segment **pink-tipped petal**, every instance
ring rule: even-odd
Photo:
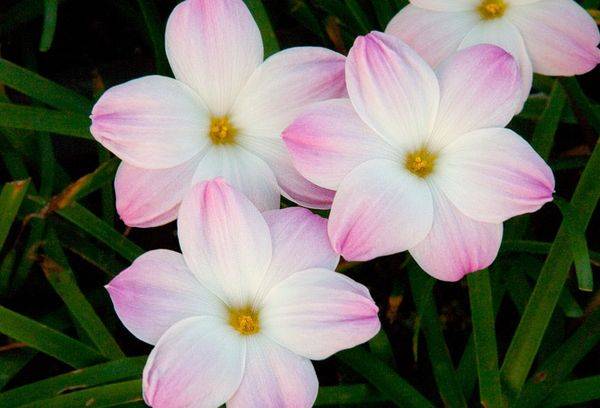
[[[496,19],[482,22],[471,30],[464,39],[459,48],[464,49],[479,44],[490,44],[498,46],[502,48],[512,55],[517,60],[520,69],[521,85],[520,102],[515,112],[518,113],[522,108],[529,95],[532,86],[533,76],[532,64],[522,37],[518,30],[511,22],[504,19]]]
[[[270,233],[267,225],[261,214],[243,194],[233,189],[222,178],[197,184],[185,198],[181,204],[178,221],[179,239],[183,254],[190,269],[206,287],[219,296],[231,307],[243,307],[252,301],[269,266],[272,256],[272,249]]]
[[[202,98],[215,116],[221,116],[228,113],[238,95],[254,71],[263,60],[263,48],[259,30],[248,9],[242,0],[186,0],[178,5],[173,11],[167,23],[165,45],[168,58],[176,78],[184,82],[194,89]]]
[[[334,270],[339,262],[339,255],[332,249],[327,233],[327,220],[315,214],[304,208],[296,207],[286,208],[286,209],[270,211],[262,213],[270,229],[273,248],[273,256],[269,269],[261,286],[261,294],[265,294],[275,285],[295,272],[311,268],[321,268]]]
[[[202,315],[225,316],[225,306],[221,301],[203,287],[189,270],[181,254],[168,250],[153,250],[137,258],[131,266],[123,271],[106,286],[117,314],[127,329],[142,341],[152,344],[156,344],[160,337],[174,324],[189,317]]]
[[[247,338],[247,356],[244,376],[239,388],[226,405],[230,408],[246,408],[250,407],[271,408],[296,408],[311,407],[315,401],[318,390],[318,380],[312,364],[309,359],[299,356],[284,348],[268,338],[260,335]]]
[[[352,171],[341,183],[333,204],[328,226],[328,231],[333,247],[348,261],[365,261],[381,256],[397,253],[413,247],[427,235],[431,227],[433,215],[433,205],[430,191],[425,181],[407,172],[399,162],[377,159],[362,164]]]
[[[279,139],[282,132],[305,107],[314,102],[347,96],[344,76],[345,56],[321,47],[296,47],[279,52],[270,57],[256,70],[239,96],[232,111],[232,121],[238,125],[245,135],[260,138]]]
[[[518,65],[515,59],[503,49],[492,45],[480,44],[455,53],[437,69],[440,80],[441,100],[435,127],[431,139],[433,149],[439,149],[466,133],[477,129],[493,127],[504,127],[510,122],[520,104],[521,82]]]
[[[478,16],[470,10],[458,12],[433,11],[410,4],[405,7],[391,20],[386,29],[386,33],[397,37],[408,44],[432,66],[436,66],[456,51],[467,33],[480,21]]]
[[[365,36],[358,37],[349,53],[346,66],[346,80],[351,101],[362,120],[393,146],[403,149],[415,149],[423,142],[423,136],[429,134],[433,126],[439,102],[439,88],[438,81],[431,67],[413,50],[398,38],[383,33],[373,32]]]
[[[308,179],[320,186],[334,190],[338,188],[340,183],[345,176],[358,165],[371,159],[380,158],[394,158],[393,148],[382,139],[358,117],[349,99],[336,99],[313,104],[306,110],[283,132],[283,138],[290,153],[295,167]]]
[[[142,169],[123,162],[119,167],[115,177],[116,208],[119,215],[125,224],[131,227],[148,228],[163,225],[176,219],[179,205],[185,193],[191,188],[193,175],[201,158],[198,156],[178,166],[168,169]]]
[[[286,149],[282,138],[269,138],[261,137],[247,136],[240,139],[240,145],[265,161],[274,173],[282,195],[300,205],[311,208],[322,209],[329,209],[333,200],[334,192],[316,185],[311,182],[298,172],[294,166],[290,154]]]
[[[222,177],[233,187],[248,197],[253,204],[261,211],[276,209],[280,207],[280,189],[272,170],[264,160],[242,148],[237,147],[213,147],[209,149],[199,164],[193,178],[193,183],[203,182],[218,177]]]
[[[410,0],[411,4],[421,8],[438,11],[457,11],[474,10],[477,6],[481,0],[450,0],[452,1],[444,0]]]
[[[580,6],[573,0],[543,0],[535,3],[509,9],[507,16],[520,30],[533,65],[533,70],[538,73],[551,76],[569,76],[583,74],[594,69],[600,61],[600,51],[597,47],[600,40],[598,28],[593,18]]]
[[[145,402],[155,408],[204,407],[217,407],[228,401],[238,388],[242,380],[246,354],[246,345],[242,338],[229,326],[226,320],[209,317],[191,317],[176,324],[164,334],[150,354],[143,373],[143,389]]]
[[[434,219],[432,229],[426,238],[409,251],[417,263],[429,274],[439,280],[452,282],[460,280],[466,274],[484,269],[490,265],[496,257],[502,240],[502,224],[481,223],[466,216],[455,207],[437,188],[433,188],[432,193],[434,197]]]
[[[311,269],[293,274],[272,289],[265,301],[261,321],[265,335],[299,355],[315,360],[324,359],[341,350],[353,347],[369,340],[379,331],[378,309],[365,287],[341,274],[323,269]]]
[[[439,170],[435,175],[435,182],[452,203],[466,215],[476,220],[492,223],[500,223],[515,216],[536,211],[546,203],[552,200],[555,184],[552,172],[548,166],[526,141],[509,129],[492,128],[474,131],[459,138],[441,151],[439,161]]]
[[[97,141],[121,159],[136,167],[152,169],[170,168],[181,164],[197,155],[206,144],[208,139],[199,136],[206,133],[209,125],[209,116],[202,102],[188,86],[174,79],[158,76],[146,76],[111,88],[104,93],[93,108],[91,117],[92,123],[90,131]]]

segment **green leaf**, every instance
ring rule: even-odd
[[[280,50],[280,47],[276,36],[270,21],[268,13],[263,4],[262,0],[244,0],[244,1],[250,10],[260,30],[263,42],[265,58],[270,56]]]
[[[4,185],[0,193],[0,214],[3,214],[0,218],[0,249],[2,249],[11,227],[25,196],[30,183],[29,179],[7,183]]]
[[[467,275],[469,291],[474,339],[479,380],[480,398],[481,404],[485,407],[504,407],[504,403],[498,365],[498,355],[495,331],[495,315],[493,305],[489,272],[488,269]]]
[[[359,4],[357,0],[345,0],[346,5],[352,15],[358,24],[361,30],[361,34],[366,34],[372,30],[372,26],[367,15]]]
[[[0,307],[0,332],[10,337],[27,344],[32,347],[76,368],[80,368],[103,361],[105,358],[96,351],[86,345],[63,334],[51,328],[1,306]]]
[[[328,406],[351,405],[365,406],[363,405],[368,404],[387,401],[387,399],[371,387],[365,384],[357,384],[355,385],[325,386],[319,387],[319,391],[314,406]]]
[[[318,36],[322,42],[326,42],[326,36],[324,32],[320,22],[306,1],[302,0],[289,0],[290,4],[290,11],[291,15],[295,17],[302,25],[314,34]]]
[[[93,104],[86,98],[73,91],[30,71],[4,59],[0,58],[0,82],[11,88],[16,90],[38,101],[55,108],[85,114],[89,114]]]
[[[87,116],[77,113],[56,111],[44,108],[4,103],[0,103],[0,126],[13,128],[55,133],[63,135],[86,139],[92,139],[89,129],[91,122]]]
[[[42,261],[41,266],[48,281],[66,305],[72,316],[102,354],[109,359],[118,359],[125,356],[112,336],[78,287],[73,271],[69,267],[67,259],[54,232],[51,228],[46,235],[46,241],[44,249],[47,255]]]
[[[388,24],[394,16],[394,8],[391,3],[391,0],[371,0],[371,5],[372,3],[374,9],[381,29],[384,31]]]
[[[385,331],[381,329],[368,343],[371,353],[384,362],[392,367],[395,367],[395,361],[391,344]]]
[[[578,110],[585,116],[585,120],[588,121],[596,133],[600,133],[600,113],[586,96],[578,81],[575,77],[564,77],[559,79],[559,81],[567,93],[567,94],[573,105],[573,110]]]
[[[590,403],[600,399],[600,375],[572,381],[571,381],[558,385],[548,396],[543,405],[547,408],[561,407],[579,404]]]
[[[155,3],[153,0],[137,0],[138,5],[142,13],[145,24],[153,49],[157,73],[165,76],[170,74],[171,70],[166,57],[164,40],[165,34],[165,26],[161,21],[159,13]]]
[[[28,348],[16,348],[18,349],[8,350],[1,353],[0,360],[0,390],[17,374],[21,371],[23,367],[29,363],[37,353],[35,350]]]
[[[0,394],[0,406],[19,406],[41,400],[57,397],[63,394],[104,384],[132,379],[141,377],[143,368],[148,356],[142,356],[117,360],[81,369],[6,391]]]
[[[360,347],[355,348],[337,353],[336,357],[345,364],[349,366],[367,380],[385,396],[398,405],[404,407],[432,407],[432,404],[407,382],[395,373],[393,369]]]
[[[53,40],[57,22],[58,0],[44,0],[44,21],[41,39],[39,49],[41,52],[45,52],[49,50],[51,46]]]

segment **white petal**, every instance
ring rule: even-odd
[[[243,379],[238,390],[227,403],[228,408],[247,408],[251,407],[270,408],[294,408],[311,407],[315,401],[318,390],[318,380],[311,361],[295,354],[279,345],[266,337],[258,335],[248,337],[246,366]]]
[[[150,344],[155,344],[166,330],[178,322],[189,317],[206,315],[221,317],[225,316],[225,305],[217,298],[203,287],[189,270],[181,254],[167,250],[154,250],[144,254],[136,259],[132,265],[117,276],[106,286],[118,316],[125,326],[138,338]]]
[[[188,0],[179,4],[173,11],[167,23],[165,45],[168,58],[176,78],[190,85],[203,99],[214,116],[221,116],[227,114],[233,105],[235,99],[263,58],[263,48],[259,30],[252,16],[242,0]]]
[[[485,21],[473,28],[465,38],[459,48],[462,49],[479,44],[491,44],[496,45],[504,49],[508,52],[516,59],[519,64],[522,84],[520,103],[516,113],[521,110],[530,92],[533,79],[533,72],[530,58],[528,54],[522,37],[518,30],[511,22],[506,19],[494,19],[496,20]]]
[[[183,254],[190,269],[206,287],[219,296],[231,307],[244,307],[253,302],[261,282],[271,262],[272,248],[269,230],[264,218],[245,196],[231,187],[221,179],[217,179],[196,185],[184,199],[181,205],[178,221],[179,239]]]
[[[329,220],[328,231],[333,246],[345,259],[353,261],[362,261],[403,251],[415,245],[425,237],[431,228],[433,213],[431,193],[426,182],[405,170],[402,163],[387,160],[377,159],[362,164],[352,171],[342,182],[335,198]]]
[[[193,91],[184,84],[174,79],[158,76],[146,76],[111,88],[105,92],[95,105],[92,112],[91,133],[101,144],[121,159],[136,167],[152,169],[170,168],[181,164],[192,158],[202,150],[209,140],[198,136],[206,133],[209,125],[209,116],[203,103]]]
[[[468,33],[480,20],[477,14],[471,11],[452,12],[434,11],[417,7],[410,4],[405,7],[391,20],[386,29],[386,33],[396,36],[408,44],[432,66],[436,66],[456,51],[464,38]]]
[[[439,103],[439,86],[435,74],[429,65],[409,47],[396,37],[380,33],[374,32],[363,37],[358,37],[349,53],[346,68],[346,80],[351,101],[362,120],[377,132],[390,144],[401,149],[413,149],[419,147],[425,135],[429,134],[432,129]]]
[[[412,4],[418,7],[431,10],[444,11],[457,11],[472,10],[476,8],[480,1],[481,0],[414,0],[410,0]]]
[[[226,402],[234,393],[241,383],[245,363],[246,345],[242,338],[223,320],[212,317],[192,317],[175,324],[162,336],[150,355],[143,372],[143,383],[144,399],[147,404],[155,408],[180,407],[211,408],[217,407]]]
[[[471,218],[484,222],[499,223],[517,215],[536,211],[552,199],[554,188],[554,177],[549,167],[524,139],[508,129],[491,128],[474,131],[462,136],[442,150],[438,159],[439,170],[433,176],[437,185],[457,208]]]
[[[234,188],[247,196],[254,205],[261,211],[276,209],[280,207],[280,190],[273,172],[264,160],[238,146],[228,147],[213,146],[200,162],[193,178],[193,184],[218,177],[222,177]]]
[[[435,278],[444,281],[458,281],[466,274],[484,269],[490,265],[496,257],[502,240],[502,224],[482,223],[466,216],[455,207],[437,188],[433,188],[432,192],[434,199],[434,219],[432,228],[428,236],[415,247],[410,249],[410,253],[423,270]]]
[[[378,309],[365,287],[339,273],[321,269],[312,269],[295,273],[272,289],[265,301],[261,318],[261,325],[265,334],[294,352],[311,359],[324,359],[341,350],[353,347],[371,339],[380,330],[380,323],[377,315]]]

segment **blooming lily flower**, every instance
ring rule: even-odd
[[[511,217],[536,210],[552,199],[554,180],[551,170],[527,143],[513,131],[503,128],[514,115],[520,89],[520,81],[517,63],[505,50],[492,45],[478,45],[458,52],[438,68],[437,74],[418,54],[396,37],[376,32],[357,39],[349,54],[346,65],[346,80],[350,98],[317,103],[299,116],[283,134],[296,166],[305,177],[324,188],[337,190],[330,217],[328,231],[334,248],[348,260],[364,260],[408,250],[425,271],[441,280],[456,281],[465,274],[487,267],[496,257],[502,239],[502,222]]]
[[[169,19],[166,30],[166,52],[176,79],[159,76],[146,76],[109,89],[93,108],[91,131],[95,138],[123,161],[115,180],[117,211],[128,226],[147,227],[162,225],[175,219],[181,199],[194,183],[220,176],[248,196],[260,210],[279,209],[280,193],[305,207],[326,208],[330,206],[333,193],[315,186],[305,180],[294,168],[280,136],[281,132],[308,103],[346,95],[344,80],[344,56],[324,48],[308,47],[293,48],[277,53],[263,62],[263,47],[259,29],[242,0],[187,0],[176,6]]]
[[[411,46],[432,66],[436,66],[457,50],[481,43],[495,44],[510,52],[519,62],[523,84],[522,102],[526,99],[531,88],[533,72],[551,76],[569,76],[590,72],[600,61],[600,51],[597,47],[600,37],[597,25],[589,14],[573,0],[411,0],[411,4],[402,9],[388,25],[386,33],[397,36]]]
[[[298,207],[260,213],[245,196],[234,190],[221,179],[197,184],[183,200],[178,221],[179,238],[183,254],[166,250],[151,251],[141,256],[128,268],[111,281],[107,287],[118,315],[127,328],[138,338],[155,346],[148,359],[143,375],[144,400],[153,407],[217,407],[226,402],[229,407],[310,407],[315,400],[318,388],[317,376],[309,359],[324,359],[336,352],[366,342],[379,331],[378,309],[365,287],[334,271],[339,259],[327,239],[326,220]]]

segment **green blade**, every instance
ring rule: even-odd
[[[15,218],[26,194],[31,180],[21,180],[8,183],[5,184],[0,193],[0,214],[3,214],[0,218],[0,250],[2,248]]]
[[[5,127],[37,131],[53,133],[85,139],[92,139],[89,128],[91,123],[89,117],[78,113],[56,111],[44,108],[4,103],[0,103],[0,127]]]

